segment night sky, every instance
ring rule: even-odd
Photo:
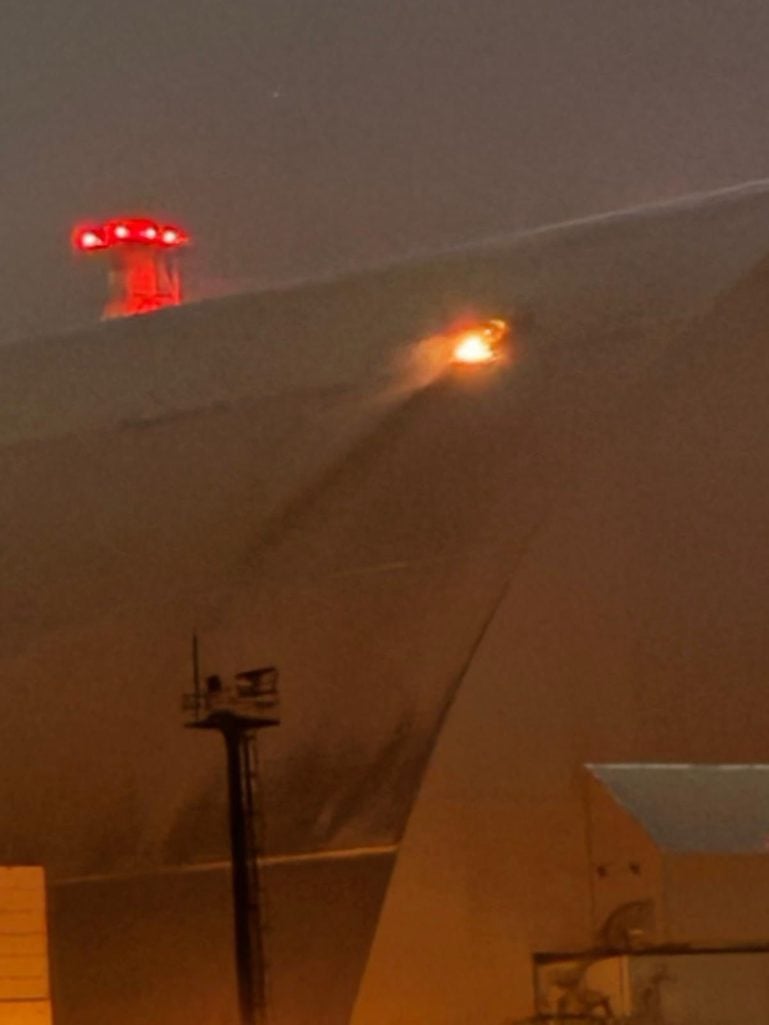
[[[550,222],[769,175],[769,6],[762,0],[4,0],[0,8],[0,168],[3,257],[1,340],[88,323],[98,315],[103,283],[95,268],[80,265],[70,254],[68,236],[74,221],[134,211],[177,218],[193,233],[197,244],[188,261],[191,285],[197,295],[213,295],[374,264]]]

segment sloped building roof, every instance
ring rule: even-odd
[[[221,751],[181,728],[178,698],[189,685],[189,636],[199,631],[205,670],[225,673],[267,661],[281,666],[285,723],[263,743],[272,991],[276,1022],[345,1022],[355,1006],[356,1024],[512,1016],[530,1000],[527,960],[532,951],[588,946],[594,931],[578,771],[588,761],[761,761],[765,747],[764,537],[769,492],[765,441],[768,301],[764,189],[751,189],[643,213],[601,219],[408,266],[282,292],[219,301],[0,350],[2,510],[2,728],[0,788],[6,861],[45,863],[52,881],[61,1019],[132,1021],[147,999],[169,1024],[190,1020],[192,1005],[228,1015]],[[467,311],[515,318],[519,334],[510,365],[460,379],[428,359],[419,343]],[[199,968],[201,930],[221,941],[206,971]],[[82,958],[102,967],[83,982]]]

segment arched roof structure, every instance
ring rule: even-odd
[[[769,500],[767,192],[756,187],[500,241],[433,260],[262,295],[235,297],[0,349],[3,556],[0,775],[4,861],[43,863],[49,875],[55,995],[58,1021],[130,1023],[149,1013],[168,1024],[232,1019],[221,750],[182,729],[178,697],[189,686],[189,636],[198,629],[205,671],[227,672],[268,661],[281,666],[284,722],[263,742],[270,981],[275,1025],[501,1021],[531,1012],[531,955],[590,948],[599,927],[586,836],[583,770],[590,763],[761,762],[766,750],[765,540]],[[463,378],[435,363],[421,342],[467,311],[514,318],[515,359]]]

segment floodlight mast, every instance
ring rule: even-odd
[[[177,256],[179,249],[190,242],[187,234],[177,225],[160,223],[144,217],[124,217],[93,225],[76,227],[72,235],[72,244],[76,251],[88,254],[103,253],[108,259],[109,297],[103,311],[103,318],[108,319],[151,312],[169,306],[179,305],[182,300],[182,286]]]
[[[256,738],[260,729],[279,725],[277,680],[278,670],[270,666],[238,673],[231,683],[226,683],[218,676],[209,676],[201,683],[199,673],[197,637],[193,641],[194,692],[183,697],[183,709],[192,714],[186,726],[194,729],[219,731],[226,744],[235,956],[240,1025],[267,1025],[266,967],[263,941],[261,895],[259,869],[260,838],[257,834],[254,794],[258,765]]]

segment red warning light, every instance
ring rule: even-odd
[[[148,312],[170,305],[177,305],[181,300],[181,286],[178,267],[172,251],[189,243],[189,237],[175,224],[161,224],[148,218],[130,217],[110,220],[102,224],[76,228],[72,234],[73,247],[82,252],[109,251],[111,264],[111,286],[113,294],[104,311],[106,317],[119,316]]]
[[[77,228],[73,233],[73,243],[74,247],[83,251],[105,248],[107,244],[103,231],[99,228],[89,228]]]
[[[189,240],[187,235],[176,225],[161,225],[151,220],[143,218],[124,219],[108,221],[103,224],[77,228],[73,234],[73,243],[76,249],[89,250],[120,246],[135,245],[172,247],[187,244]]]

